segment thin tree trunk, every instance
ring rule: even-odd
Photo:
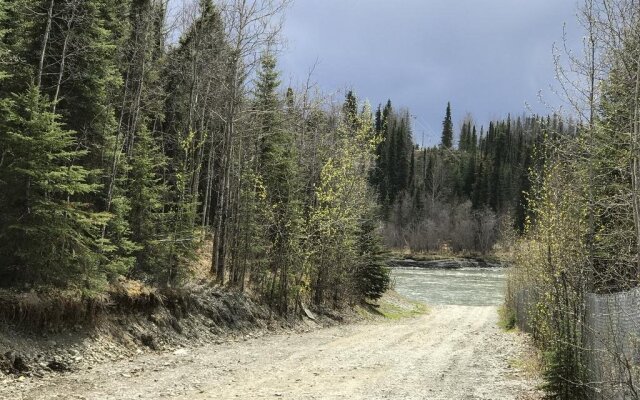
[[[55,113],[58,101],[64,74],[68,45],[69,39],[71,35],[71,30],[75,17],[77,7],[77,3],[74,3],[72,13],[67,22],[67,30],[63,44],[60,66],[56,88],[53,100],[53,113]]]
[[[223,284],[225,275],[224,256],[225,252],[225,238],[227,211],[229,178],[231,138],[233,137],[234,124],[232,118],[229,118],[226,125],[224,143],[223,141],[222,174],[218,195],[218,200],[216,209],[214,233],[213,253],[212,258],[212,273],[216,273],[216,278],[219,283]],[[229,115],[233,115],[232,111]]]
[[[138,87],[137,86],[136,96],[133,107],[132,120],[130,125],[128,129],[128,145],[124,150],[126,154],[130,157],[134,146],[135,141],[135,137],[137,130],[142,101],[142,95],[144,88],[145,82],[146,60],[146,56],[144,53],[144,47],[141,66]],[[142,46],[146,46],[146,38],[143,42],[145,44]]]
[[[38,72],[36,85],[39,89],[41,87],[42,79],[44,68],[44,61],[46,56],[46,52],[48,44],[53,16],[53,11],[55,4],[55,0],[51,0],[48,11],[46,27],[45,29],[41,51],[40,55]]]
[[[210,145],[207,170],[206,183],[205,196],[202,213],[202,227],[203,233],[206,226],[209,225],[210,213],[210,207],[212,191],[214,171],[214,162],[215,142],[212,134]]]

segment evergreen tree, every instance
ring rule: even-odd
[[[168,187],[162,180],[161,171],[165,164],[165,160],[155,139],[147,129],[143,127],[138,132],[136,140],[131,152],[130,171],[127,184],[131,208],[128,216],[132,233],[131,237],[138,246],[135,253],[137,262],[137,272],[143,271],[156,280],[164,283],[172,279],[170,256],[170,247],[160,239],[168,236],[167,227],[169,223],[164,208],[164,200],[167,195]]]
[[[376,228],[376,220],[372,214],[362,222],[358,236],[359,247],[361,262],[354,276],[356,287],[362,297],[367,299],[376,300],[380,298],[388,289],[391,283],[390,273],[387,265],[388,255],[383,246]]]
[[[117,3],[105,0],[0,0],[0,212],[0,270],[2,285],[37,284],[94,289],[123,276],[158,285],[176,285],[192,271],[190,263],[213,240],[213,269],[219,283],[244,288],[247,284],[283,314],[314,296],[319,303],[378,297],[389,283],[374,223],[376,208],[366,178],[370,178],[387,210],[411,190],[419,204],[419,163],[415,156],[408,111],[393,111],[390,101],[377,113],[375,125],[367,104],[360,109],[354,92],[348,92],[343,107],[323,108],[321,99],[305,92],[298,97],[292,88],[281,98],[275,57],[268,52],[256,58],[272,41],[265,29],[273,13],[237,2],[230,6],[231,26],[225,28],[221,12],[212,0],[199,0],[177,43],[166,45],[166,3],[153,0],[127,0]],[[257,76],[252,86],[248,76]]]
[[[129,202],[128,220],[130,225],[131,237],[136,244],[134,251],[136,259],[136,276],[145,271],[145,279],[167,282],[173,266],[170,260],[172,244],[166,240],[170,233],[171,215],[165,208],[165,201],[169,196],[169,188],[161,177],[168,160],[162,152],[159,134],[156,130],[163,118],[162,68],[164,61],[164,43],[162,29],[165,9],[160,4],[151,0],[133,0],[131,4],[129,30],[122,45],[121,60],[121,72],[124,81],[118,100],[117,116],[119,121],[117,144],[122,148],[126,163],[111,163],[110,177],[124,176],[125,180],[109,179],[112,190],[118,185],[122,186]]]
[[[170,187],[166,201],[170,230],[165,241],[171,249],[168,260],[171,270],[178,271],[194,258],[199,245],[198,240],[202,233],[198,231],[198,225],[203,228],[209,225],[214,227],[215,250],[213,259],[218,261],[218,280],[222,282],[226,277],[224,260],[229,252],[229,224],[232,218],[230,173],[232,165],[228,150],[234,144],[228,132],[220,133],[222,123],[218,117],[224,109],[220,96],[230,96],[224,85],[224,77],[218,74],[226,73],[224,55],[224,33],[220,11],[210,0],[199,1],[197,17],[180,38],[179,43],[168,52],[161,77],[164,81],[163,92],[172,94],[165,97],[164,118],[154,125],[161,127],[161,141],[167,161],[163,172]]]
[[[445,149],[451,149],[453,145],[453,127],[451,111],[451,106],[448,102],[446,110],[445,118],[442,123],[443,127],[441,139],[441,147]]]
[[[351,131],[357,130],[358,119],[357,100],[354,92],[350,90],[347,92],[344,104],[343,105],[343,115],[345,119],[345,123]]]
[[[0,0],[0,82],[4,81],[9,76],[7,68],[7,63],[6,61],[8,52],[7,47],[5,43],[5,36],[8,31],[7,27],[6,14],[6,6],[5,0]],[[0,96],[2,96],[2,90],[0,90]]]
[[[83,199],[100,189],[96,183],[89,183],[91,171],[73,163],[87,152],[78,149],[75,132],[64,129],[58,120],[59,116],[50,112],[52,104],[44,99],[35,86],[14,98],[9,110],[4,110],[8,118],[0,141],[4,146],[6,157],[0,169],[0,183],[3,202],[6,206],[1,215],[0,234],[0,270],[4,275],[27,283],[52,283],[64,287],[72,283],[83,289],[93,289],[102,285],[110,274],[121,273],[125,271],[104,268],[104,260],[113,249],[109,242],[100,238],[100,227],[109,220],[109,214],[92,212]]]
[[[278,98],[277,89],[280,84],[275,57],[268,52],[262,55],[261,66],[258,75],[256,102],[260,124],[260,159],[262,178],[266,191],[266,197],[272,216],[272,222],[268,229],[272,248],[270,264],[272,276],[270,292],[281,312],[286,314],[288,305],[292,278],[289,266],[296,258],[294,250],[297,246],[297,232],[299,227],[300,209],[294,192],[297,173],[295,168],[294,137],[283,124],[282,107]]]

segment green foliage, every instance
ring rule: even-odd
[[[221,10],[210,0],[198,1],[193,19],[173,46],[165,44],[166,3],[148,0],[128,0],[119,3],[103,0],[19,0],[0,3],[0,267],[4,285],[26,288],[41,284],[92,292],[124,276],[159,285],[178,285],[194,275],[204,279],[202,265],[208,262],[206,253],[213,254],[210,269],[219,284],[248,289],[263,297],[276,311],[286,314],[310,301],[332,305],[378,298],[390,284],[375,223],[376,205],[367,180],[376,152],[394,167],[381,169],[381,182],[391,199],[414,182],[415,165],[408,112],[394,113],[389,103],[384,112],[385,125],[373,129],[373,117],[367,105],[361,105],[353,92],[349,92],[342,107],[330,107],[318,96],[297,93],[291,88],[282,96],[276,58],[265,44],[270,41],[263,29],[268,17],[254,14],[265,10],[245,9],[239,33],[224,25]],[[254,76],[247,65],[261,53],[260,66]]]
[[[362,254],[359,244],[360,222],[371,214],[373,205],[365,176],[373,164],[373,156],[378,140],[373,129],[370,111],[367,105],[358,116],[357,128],[354,132],[345,123],[339,126],[339,143],[332,156],[327,159],[321,171],[320,181],[315,193],[317,205],[311,214],[309,222],[312,252],[311,259],[314,271],[314,301],[319,304],[329,300],[336,304],[343,298],[358,298],[357,280],[352,279],[357,270],[357,263],[353,263]]]
[[[132,232],[131,237],[139,246],[135,251],[138,271],[143,271],[158,277],[159,281],[165,281],[168,277],[166,269],[171,263],[168,258],[167,245],[158,239],[167,235],[167,224],[163,200],[167,194],[168,189],[160,174],[164,165],[164,158],[151,133],[144,129],[138,134],[132,150],[127,187],[131,206],[128,217]]]
[[[640,245],[638,207],[638,148],[639,82],[637,63],[640,47],[637,37],[638,25],[637,15],[627,20],[628,9],[612,11],[623,3],[612,2],[600,16],[600,1],[588,4],[586,16],[590,22],[606,15],[606,28],[616,32],[616,40],[608,42],[607,33],[595,29],[589,33],[596,42],[591,61],[596,65],[604,61],[608,67],[605,78],[593,87],[584,89],[595,101],[590,118],[567,135],[565,121],[549,118],[544,123],[544,133],[528,163],[531,172],[529,181],[522,186],[529,187],[526,204],[524,237],[520,240],[515,256],[515,264],[508,281],[510,307],[517,312],[519,318],[526,319],[534,337],[546,356],[545,374],[548,397],[555,399],[575,399],[590,398],[596,392],[605,397],[612,386],[623,396],[635,391],[637,385],[624,351],[617,344],[605,345],[605,350],[590,348],[590,336],[600,329],[585,323],[588,310],[587,297],[591,293],[614,293],[638,287],[638,250]],[[616,377],[610,382],[596,380],[586,366],[595,351],[608,354],[614,361],[603,369],[610,370],[625,370],[623,380]],[[590,76],[594,71],[584,70],[584,76]],[[617,11],[626,16],[618,21]]]
[[[525,221],[530,215],[525,194],[531,187],[530,173],[540,168],[543,161],[532,156],[545,131],[558,131],[561,136],[573,136],[577,128],[571,120],[567,122],[556,116],[544,118],[538,116],[511,118],[491,122],[487,131],[482,126],[479,133],[470,116],[462,124],[458,148],[440,146],[428,148],[388,146],[388,125],[385,118],[396,119],[393,112],[386,113],[379,109],[376,115],[376,130],[384,139],[376,150],[376,166],[370,174],[370,181],[378,192],[385,222],[384,234],[387,244],[393,247],[409,246],[416,251],[437,251],[444,245],[456,251],[486,252],[490,250],[499,238],[496,228],[509,219],[520,233],[524,230]],[[412,143],[410,136],[405,142]],[[406,176],[406,184],[401,184]]]
[[[258,112],[259,134],[260,181],[263,185],[269,223],[266,227],[270,244],[269,261],[268,261],[272,276],[268,291],[271,303],[283,313],[287,313],[290,297],[295,296],[299,289],[292,281],[296,278],[290,266],[302,257],[298,250],[300,245],[299,240],[301,224],[300,219],[300,203],[296,200],[295,184],[297,179],[295,147],[293,135],[285,125],[281,102],[276,91],[280,85],[275,58],[270,53],[264,53],[261,60],[261,68],[258,74],[256,101],[256,108]]]
[[[554,349],[544,352],[544,359],[545,365],[544,374],[545,382],[542,387],[545,391],[545,398],[557,400],[580,400],[588,398],[588,391],[586,385],[579,384],[586,381],[585,372],[581,366],[579,360],[575,360],[576,354],[576,349],[570,344],[560,341],[556,341]]]
[[[447,105],[445,117],[442,124],[443,128],[441,139],[441,147],[444,149],[451,149],[453,146],[453,125],[452,121],[451,106],[449,102]]]
[[[381,240],[376,229],[376,221],[372,218],[368,218],[362,223],[358,236],[361,262],[354,276],[357,289],[362,297],[373,300],[379,299],[389,288],[391,281],[390,272],[387,266],[388,254],[381,244]]]
[[[506,331],[510,331],[516,328],[517,324],[517,316],[515,311],[507,305],[503,305],[498,309],[499,317],[499,326]]]
[[[412,165],[414,147],[409,113],[405,110],[396,113],[389,100],[383,110],[378,109],[375,122],[375,134],[380,138],[375,150],[376,160],[375,167],[371,169],[369,180],[378,192],[379,202],[383,207],[384,213],[387,217],[389,208],[394,204],[401,193],[409,188],[412,183],[415,170],[412,174]],[[351,100],[347,97],[346,109]],[[349,125],[354,126],[353,121]]]
[[[8,31],[6,21],[6,8],[7,6],[5,0],[0,0],[0,81],[2,81],[8,77],[6,62],[7,57],[8,53],[5,43],[4,38]]]
[[[63,128],[57,115],[50,112],[51,103],[44,100],[36,88],[32,87],[26,93],[16,96],[6,112],[8,116],[1,140],[5,156],[0,173],[4,205],[0,233],[1,242],[0,253],[3,259],[2,272],[5,276],[38,283],[50,282],[61,286],[72,284],[92,288],[104,283],[109,274],[121,272],[116,269],[103,269],[103,261],[111,249],[109,242],[100,237],[100,229],[110,218],[109,214],[93,212],[82,199],[100,189],[98,185],[89,183],[91,171],[72,163],[84,155],[85,151],[77,150],[76,133]]]
[[[546,134],[541,146],[536,149],[535,157],[543,161],[538,170],[532,170],[532,180],[535,184],[528,194],[528,206],[530,215],[525,226],[525,235],[516,246],[515,266],[509,277],[509,308],[526,321],[539,346],[547,353],[545,370],[546,386],[550,398],[567,399],[585,398],[587,377],[584,365],[587,354],[583,346],[585,329],[583,325],[585,310],[585,298],[590,282],[591,273],[588,258],[589,253],[586,240],[589,235],[588,196],[585,185],[588,179],[588,169],[583,169],[582,160],[563,159],[562,153],[556,151],[560,143],[570,153],[581,140],[555,134]],[[526,293],[526,303],[516,301],[517,296]]]

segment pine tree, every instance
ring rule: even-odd
[[[143,126],[138,132],[136,140],[131,153],[130,169],[127,185],[131,208],[128,218],[132,232],[131,236],[137,245],[135,252],[137,263],[137,272],[143,271],[162,283],[169,281],[173,278],[172,265],[170,257],[171,249],[161,238],[165,238],[169,233],[167,227],[171,225],[164,210],[164,200],[167,195],[168,187],[162,180],[161,172],[166,160],[152,134]]]
[[[451,106],[449,102],[447,105],[445,118],[443,121],[443,129],[441,139],[441,147],[445,149],[451,149],[453,145],[453,127],[451,111]]]
[[[390,273],[387,264],[388,255],[383,246],[376,228],[376,220],[372,214],[365,217],[359,228],[358,237],[358,243],[361,260],[354,276],[355,284],[360,296],[365,299],[376,300],[380,298],[388,289],[391,283]]]
[[[83,150],[77,150],[77,141],[75,132],[63,128],[57,115],[51,112],[52,104],[44,99],[36,87],[32,87],[14,98],[9,110],[3,110],[7,115],[6,128],[0,140],[5,146],[6,156],[0,170],[0,185],[6,207],[2,213],[3,222],[0,226],[0,257],[3,261],[0,266],[2,273],[28,283],[51,283],[64,287],[73,284],[84,289],[94,289],[104,284],[109,276],[124,271],[104,268],[104,260],[112,249],[108,241],[101,239],[100,229],[109,219],[109,214],[92,212],[83,199],[99,190],[99,184],[89,183],[92,172],[74,163],[87,153]]]
[[[299,206],[294,192],[297,173],[295,166],[294,137],[284,125],[281,104],[276,91],[280,84],[275,57],[269,53],[262,54],[261,68],[258,74],[256,105],[259,117],[260,151],[260,170],[266,191],[266,199],[273,216],[272,223],[268,230],[272,248],[270,264],[272,275],[270,293],[278,309],[283,313],[287,312],[292,279],[290,266],[293,261],[297,243],[296,233],[299,227]]]
[[[343,105],[343,116],[345,124],[349,127],[349,130],[354,131],[358,128],[358,119],[357,100],[354,92],[350,90],[347,92],[344,104]]]

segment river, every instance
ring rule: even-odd
[[[392,278],[397,292],[409,298],[423,302],[429,305],[468,305],[477,306],[500,305],[504,302],[506,272],[505,268],[472,268],[450,269],[418,268],[394,267],[392,271]]]

